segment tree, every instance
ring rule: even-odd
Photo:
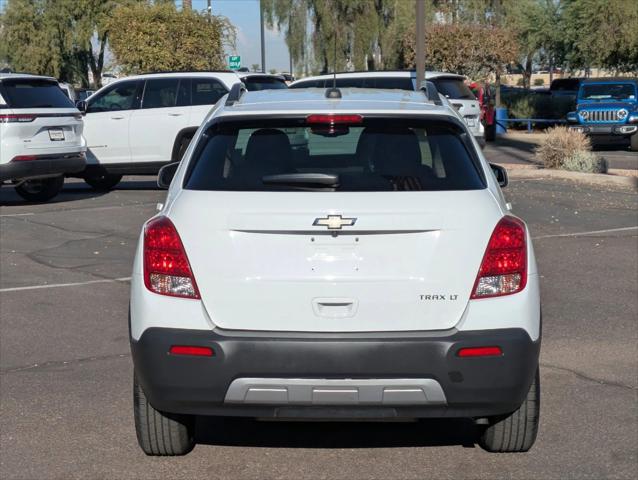
[[[307,73],[309,54],[307,43],[307,20],[311,2],[308,0],[262,0],[266,24],[271,29],[276,26],[279,30],[284,32],[285,40],[292,60],[293,66],[298,66]]]
[[[294,65],[308,73],[309,64],[314,63],[314,71],[325,72],[335,70],[399,68],[403,67],[403,57],[401,49],[401,40],[405,31],[414,21],[414,2],[405,0],[263,0],[267,24],[271,29],[275,26],[284,33]],[[313,27],[309,32],[308,26]]]
[[[592,67],[600,67],[607,68],[616,72],[633,72],[638,74],[638,3],[634,0],[564,0],[564,12],[562,22],[562,28],[565,38],[566,62],[571,69],[586,69]]]
[[[426,32],[425,56],[428,69],[452,72],[462,74],[475,79],[483,79],[492,73],[502,72],[505,66],[516,59],[517,51],[515,43],[511,41],[513,35],[511,31],[503,28],[488,25],[453,23],[427,25]],[[416,63],[414,26],[406,32],[403,41],[403,46],[405,50],[405,62],[408,67],[413,68]]]
[[[251,71],[254,72],[260,72],[261,70],[260,65],[258,64],[251,64]]]
[[[543,60],[548,61],[550,68],[550,76],[553,67],[560,60],[561,44],[563,34],[560,23],[560,15],[561,3],[554,0],[519,0],[515,2],[508,3],[506,11],[506,21],[515,35],[520,54],[517,63],[523,74],[523,88],[529,88],[534,63]]]
[[[60,54],[52,48],[51,42],[52,34],[46,27],[43,11],[44,4],[43,0],[10,0],[2,17],[2,26],[0,34],[0,56],[15,70],[47,75],[58,76],[61,62]]]
[[[16,70],[54,76],[64,81],[79,83],[86,87],[89,82],[88,71],[92,71],[95,87],[101,86],[101,76],[108,39],[106,20],[115,6],[129,0],[10,0],[2,17],[2,27],[0,31],[0,55]],[[94,40],[98,49],[93,49]]]
[[[177,11],[173,3],[140,3],[117,7],[107,24],[111,32],[110,45],[114,55],[125,73],[137,73],[153,71],[171,71],[224,69],[225,65],[223,45],[229,35],[234,36],[234,31],[225,18],[205,15],[192,10]],[[233,37],[229,43],[235,43]]]

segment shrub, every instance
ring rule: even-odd
[[[533,85],[536,86],[542,86],[546,83],[545,82],[543,78],[536,78],[535,80],[534,78]]]
[[[536,111],[535,104],[535,99],[533,95],[520,95],[512,99],[512,103],[508,107],[508,114],[510,118],[537,118],[533,115],[535,115]]]
[[[591,151],[591,143],[588,137],[581,132],[570,130],[565,127],[555,127],[548,130],[539,146],[536,150],[536,156],[543,164],[545,168],[558,169],[591,173],[606,173],[606,162]]]
[[[575,151],[564,160],[562,168],[569,171],[575,171],[589,173],[607,173],[607,163],[605,159],[590,151]]]

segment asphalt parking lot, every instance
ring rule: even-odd
[[[413,423],[276,423],[247,420],[206,420],[198,423],[198,445],[190,455],[180,458],[148,458],[138,449],[133,424],[131,383],[132,373],[127,327],[128,281],[133,253],[140,228],[164,196],[150,177],[126,178],[119,188],[107,194],[96,194],[79,182],[69,182],[55,202],[39,205],[23,204],[10,188],[0,189],[0,416],[0,478],[58,478],[368,478],[635,478],[638,466],[638,196],[634,190],[611,190],[562,181],[537,178],[514,180],[505,194],[531,228],[542,278],[543,324],[541,427],[537,443],[529,454],[487,454],[474,445],[475,431],[469,422],[432,421]]]

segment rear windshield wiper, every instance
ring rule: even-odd
[[[269,175],[262,177],[262,182],[267,185],[290,186],[305,189],[336,189],[339,185],[339,176],[335,174],[315,173],[291,173],[289,174],[283,174]]]

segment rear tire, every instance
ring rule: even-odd
[[[538,431],[540,411],[540,381],[538,368],[536,374],[525,400],[519,408],[510,415],[492,418],[490,426],[485,429],[479,441],[479,445],[484,449],[490,452],[527,452],[534,444]]]
[[[134,415],[137,438],[139,445],[146,455],[153,456],[169,456],[184,455],[190,452],[195,446],[194,432],[195,428],[195,417],[190,415],[182,415],[165,413],[155,409],[149,402],[137,380],[134,375]]]
[[[49,200],[56,196],[61,190],[64,184],[64,176],[59,176],[57,177],[38,179],[26,180],[15,188],[17,193],[25,200],[33,202],[44,202]]]
[[[638,132],[637,132],[633,134],[630,139],[630,149],[633,151],[638,151]]]
[[[115,187],[122,179],[122,175],[112,174],[107,173],[103,173],[84,177],[85,182],[92,187],[95,191],[109,191]]]

